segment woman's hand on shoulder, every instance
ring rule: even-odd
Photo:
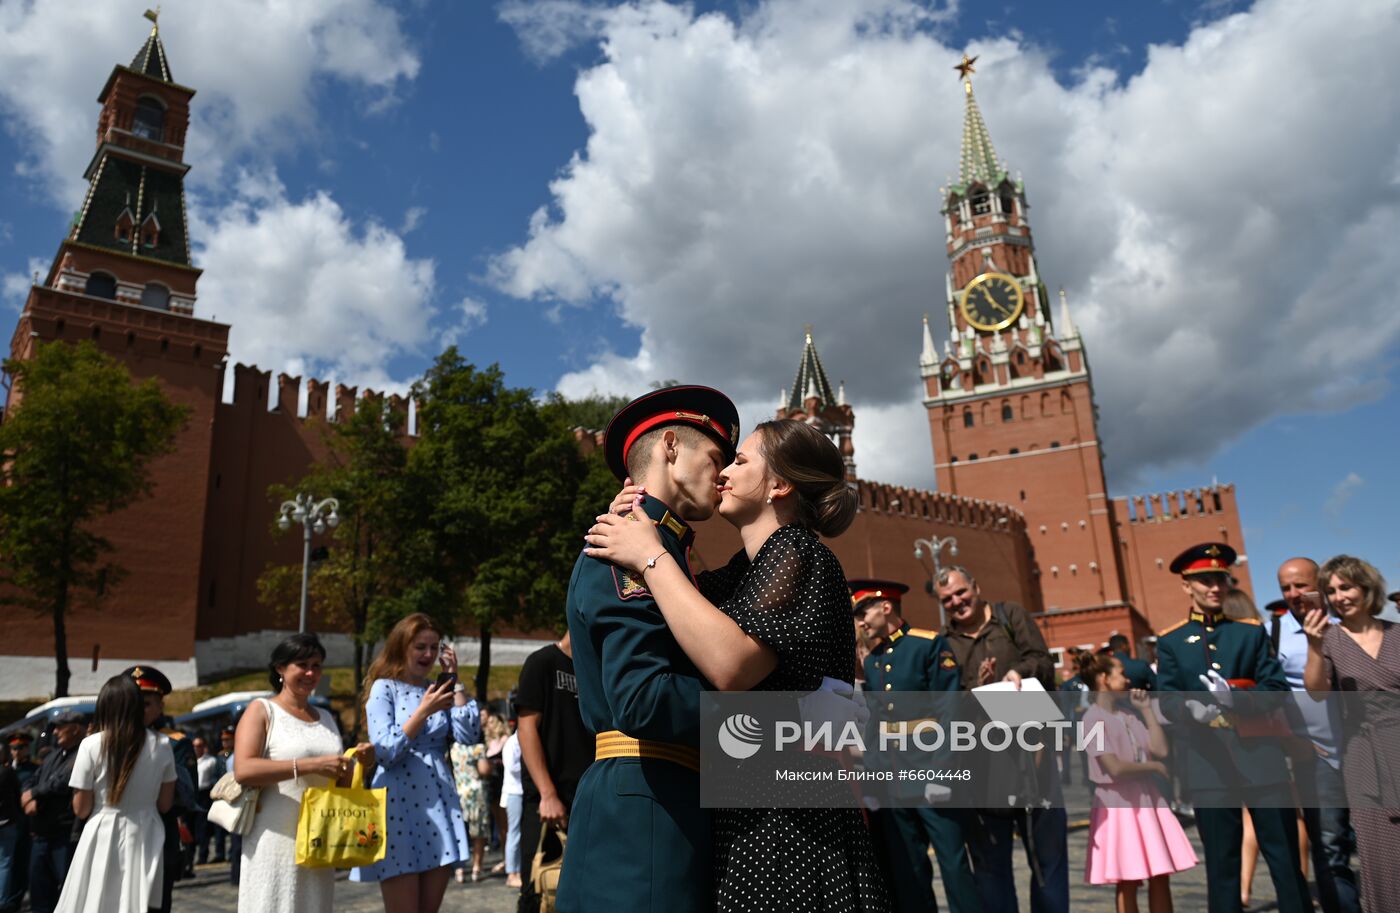
[[[607,512],[614,515],[623,515],[639,507],[645,497],[645,486],[634,485],[629,476],[624,482],[624,486],[618,493],[608,507]]]
[[[585,554],[608,561],[635,573],[639,573],[644,570],[647,562],[662,550],[661,539],[655,523],[641,514],[625,516],[607,514],[598,517],[585,537]]]

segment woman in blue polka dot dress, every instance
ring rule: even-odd
[[[451,646],[442,643],[442,632],[428,615],[414,613],[398,622],[387,637],[385,647],[367,671],[365,701],[367,725],[379,764],[371,786],[387,789],[387,846],[385,859],[371,866],[352,869],[351,881],[380,882],[386,913],[416,913],[438,910],[453,869],[470,857],[469,846],[447,752],[453,741],[471,745],[480,739],[480,729],[477,704],[467,699],[463,686],[456,681],[456,658]],[[454,678],[439,685],[427,678],[435,663]]]

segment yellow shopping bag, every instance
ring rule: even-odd
[[[346,868],[371,865],[385,858],[387,839],[386,789],[366,789],[363,783],[363,768],[356,762],[350,787],[313,787],[305,790],[301,801],[296,840],[296,863],[309,868]],[[354,755],[352,750],[345,753],[348,758]]]

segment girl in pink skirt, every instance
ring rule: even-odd
[[[1080,655],[1080,676],[1094,693],[1094,701],[1081,722],[1088,734],[1095,725],[1102,724],[1102,740],[1087,738],[1089,777],[1096,787],[1091,814],[1085,880],[1091,884],[1117,884],[1117,913],[1138,913],[1137,893],[1142,880],[1148,880],[1150,913],[1172,913],[1169,875],[1192,867],[1198,862],[1188,839],[1159,790],[1154,775],[1169,776],[1166,766],[1158,759],[1167,756],[1167,740],[1145,691],[1129,689],[1121,661],[1112,656],[1087,653]]]

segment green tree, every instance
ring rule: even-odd
[[[575,523],[575,498],[587,468],[571,430],[527,389],[507,387],[497,365],[478,370],[449,347],[413,390],[419,404],[419,441],[409,454],[409,473],[418,492],[415,502],[422,512],[420,527],[428,532],[416,557],[416,582],[405,594],[404,610],[422,610],[446,620],[473,622],[482,641],[476,683],[477,698],[485,698],[493,628],[506,621],[522,628],[560,628],[569,571],[578,552],[582,531]]]
[[[314,565],[308,587],[310,601],[322,617],[349,628],[354,641],[354,681],[359,687],[373,642],[396,620],[402,592],[406,586],[404,554],[419,534],[412,526],[411,488],[406,477],[407,449],[398,429],[404,427],[406,416],[402,411],[394,412],[387,400],[362,400],[347,423],[326,425],[328,455],[293,486],[273,486],[270,492],[276,500],[289,500],[302,491],[319,498],[334,497],[338,503],[339,525],[333,530],[325,558]],[[258,579],[260,601],[295,618],[300,600],[301,564],[270,565]],[[364,707],[355,701],[354,729],[359,732]],[[296,524],[292,528],[299,536],[303,529]]]
[[[149,495],[152,485],[149,469],[152,459],[173,451],[175,436],[188,419],[188,408],[170,402],[154,378],[134,385],[126,367],[85,342],[75,346],[59,343],[40,344],[32,360],[6,360],[3,367],[11,375],[18,404],[0,427],[0,604],[19,605],[52,616],[56,668],[55,697],[67,696],[70,677],[65,616],[81,595],[90,595],[94,601],[121,578],[124,569],[105,558],[114,547],[93,529],[98,520]]]

